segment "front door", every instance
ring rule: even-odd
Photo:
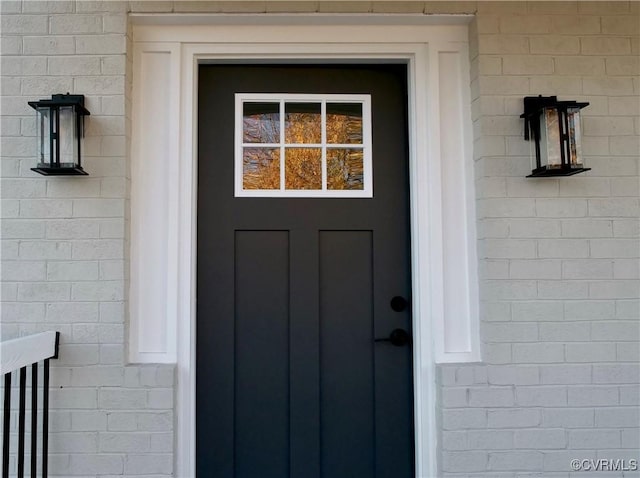
[[[196,457],[198,478],[409,478],[414,476],[413,392],[411,334],[406,65],[228,65],[200,65],[198,119],[199,149],[198,159]],[[329,143],[334,120],[344,133],[341,147]],[[264,98],[244,106],[237,101],[240,96]],[[369,107],[348,98],[370,98],[370,115],[362,112]],[[293,94],[309,94],[309,100],[286,100]],[[363,139],[371,120],[369,154]]]

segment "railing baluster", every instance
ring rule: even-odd
[[[11,372],[4,374],[4,397],[3,430],[3,451],[2,474],[2,478],[8,478],[9,474],[9,462],[10,440],[10,420],[11,398]]]
[[[26,452],[26,435],[27,369],[31,365],[31,380],[30,419],[30,478],[36,478],[38,465],[38,447],[39,443],[38,430],[38,396],[39,362],[43,361],[42,414],[42,456],[41,460],[42,478],[48,478],[49,393],[50,379],[50,359],[58,359],[60,332],[50,331],[4,341],[0,345],[0,374],[4,375],[4,392],[2,436],[2,478],[9,478],[11,459],[12,423],[12,373],[19,370],[19,385],[17,427],[17,451],[13,452],[16,458],[15,473],[15,478],[25,478]]]
[[[19,381],[19,397],[18,444],[18,455],[17,474],[18,478],[24,478],[24,467],[25,445],[25,419],[26,397],[26,367],[20,368]]]
[[[32,382],[31,411],[31,472],[30,477],[35,478],[36,477],[37,465],[37,396],[38,364],[35,362],[32,366]]]
[[[42,422],[43,420],[42,428],[43,432],[42,443],[42,478],[47,478],[48,474],[48,422],[49,400],[49,359],[45,359],[43,366],[43,413]]]

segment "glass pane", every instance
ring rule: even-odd
[[[280,143],[280,124],[279,103],[243,103],[243,141],[246,143]]]
[[[569,133],[571,154],[570,163],[571,167],[582,167],[581,135],[580,114],[579,108],[568,108]]]
[[[60,107],[59,109],[60,121],[59,119],[60,129],[58,133],[58,139],[60,146],[60,162],[66,165],[77,164],[77,153],[78,147],[75,120],[74,107]]]
[[[285,143],[303,143],[308,144],[310,143],[317,144],[321,142],[321,107],[320,103],[285,103]]]
[[[542,165],[549,169],[561,167],[562,160],[561,155],[560,128],[561,126],[558,111],[554,108],[545,108],[542,113],[541,138],[541,153]],[[546,165],[545,163],[546,156]]]
[[[51,149],[50,140],[50,112],[49,108],[38,108],[36,114],[37,115],[36,119],[38,142],[38,158],[40,163],[50,163],[50,153]]]
[[[363,150],[359,149],[327,149],[327,188],[330,190],[364,190]]]
[[[244,148],[243,155],[243,189],[280,189],[280,152],[279,148]]]
[[[326,109],[327,119],[326,131],[327,137],[327,143],[340,144],[362,144],[362,104],[340,103],[327,103]]]
[[[287,148],[285,151],[285,188],[295,190],[322,189],[322,154],[320,148]]]

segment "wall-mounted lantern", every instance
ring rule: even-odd
[[[524,112],[520,117],[525,119],[524,139],[533,141],[532,161],[532,174],[526,177],[568,176],[591,170],[584,167],[581,149],[581,133],[580,110],[590,104],[586,102],[566,101],[558,101],[556,96],[546,97],[524,97]],[[535,157],[535,166],[533,163]]]
[[[84,107],[84,95],[74,95],[68,94],[54,94],[51,99],[44,99],[27,103],[36,110],[36,118],[38,149],[38,165],[31,170],[44,175],[88,175],[81,167],[81,157],[84,132],[84,117],[91,113]]]

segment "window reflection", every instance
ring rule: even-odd
[[[246,102],[243,106],[243,141],[246,143],[276,143],[280,142],[280,122],[279,103],[250,103]]]
[[[317,189],[322,189],[322,150],[319,148],[299,148],[286,148],[285,153],[285,185],[286,189],[302,190]]]
[[[326,137],[327,143],[336,144],[362,144],[362,104],[350,103],[327,103],[326,108]]]
[[[280,189],[280,148],[244,148],[243,153],[243,189]]]
[[[363,153],[362,149],[355,149],[329,148],[327,152],[327,189],[332,190],[360,190],[364,189],[364,168]]]
[[[320,103],[285,103],[285,142],[296,144],[317,144],[321,142],[322,128],[321,107]]]

